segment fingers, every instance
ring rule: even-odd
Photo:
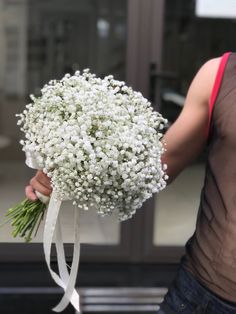
[[[35,176],[35,178],[39,183],[47,188],[47,189],[52,190],[51,185],[50,178],[48,177],[47,176],[42,170],[38,170]]]
[[[33,201],[37,200],[37,196],[34,191],[36,190],[42,194],[48,196],[50,196],[52,189],[51,185],[50,178],[48,178],[46,174],[44,174],[40,169],[36,174],[30,181],[30,185],[26,186],[25,191],[26,197],[31,200]]]
[[[41,180],[39,180],[36,176],[34,177],[30,180],[30,184],[33,189],[36,190],[41,193],[47,196],[51,196],[50,195],[52,191],[51,187],[47,185],[47,186],[44,185],[44,181],[43,184]]]
[[[29,185],[25,187],[25,191],[26,197],[32,201],[36,201],[37,199],[37,198],[36,194],[35,194],[33,189],[31,185]]]

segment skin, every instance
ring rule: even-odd
[[[212,90],[219,65],[220,58],[216,58],[210,60],[203,65],[197,73],[190,86],[187,94],[185,104],[180,115],[173,125],[167,131],[163,139],[166,144],[167,149],[162,158],[162,161],[168,165],[167,174],[169,177],[168,183],[172,182],[182,170],[198,156],[206,144],[207,139],[209,112],[209,102]],[[47,196],[51,194],[52,190],[49,178],[40,170],[39,170],[31,180],[29,184],[25,189],[25,193],[28,199],[35,201],[37,197],[34,192],[36,190]]]

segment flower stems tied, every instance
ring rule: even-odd
[[[35,201],[31,201],[25,198],[24,200],[8,210],[6,214],[7,219],[5,223],[10,221],[13,228],[12,234],[14,238],[18,236],[24,238],[26,242],[30,242],[32,239],[32,234],[36,235],[40,224],[43,219],[46,207],[46,205],[39,200]]]

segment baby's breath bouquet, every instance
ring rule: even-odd
[[[43,87],[41,97],[31,96],[32,101],[20,115],[18,123],[25,135],[25,139],[21,141],[25,152],[37,165],[51,180],[52,188],[58,199],[63,200],[67,199],[72,200],[74,204],[83,209],[96,208],[99,215],[106,215],[118,211],[120,220],[131,218],[147,199],[164,188],[166,184],[165,166],[161,164],[161,156],[164,151],[161,132],[166,121],[161,115],[153,110],[150,102],[123,82],[115,80],[111,75],[101,79],[86,70],[81,73],[77,72],[71,77],[68,73],[59,81],[53,80]],[[22,204],[10,209],[8,216],[13,219],[14,235],[24,236],[29,241],[33,230],[43,216],[43,206],[41,202],[24,201]]]
[[[162,136],[161,131],[166,121],[161,115],[153,110],[150,103],[138,92],[134,91],[123,82],[115,80],[112,76],[108,76],[103,79],[98,78],[87,70],[82,73],[77,72],[72,77],[68,74],[60,81],[53,80],[43,87],[41,97],[31,96],[32,103],[27,105],[23,113],[19,115],[18,123],[25,134],[25,140],[21,141],[24,151],[33,155],[38,165],[51,179],[51,183],[59,198],[73,200],[78,207],[88,210],[90,206],[95,204],[98,213],[102,215],[111,214],[114,210],[118,210],[120,220],[125,220],[133,216],[137,208],[141,207],[144,201],[165,187],[165,175],[161,159],[164,148],[160,140]],[[31,216],[35,215],[35,219],[39,219],[43,216],[34,214],[38,210],[42,214],[42,203],[25,201],[22,204],[22,214],[18,204],[15,212],[12,208],[9,213],[14,219],[16,227],[22,223],[22,228],[18,228],[18,233],[30,240],[26,232],[32,233],[32,227],[37,225]],[[23,221],[18,221],[21,214]],[[27,213],[27,207],[32,214]]]

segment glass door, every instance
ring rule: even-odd
[[[35,0],[4,1],[0,0],[0,37],[1,41],[0,54],[0,164],[0,222],[6,210],[24,197],[24,187],[34,172],[27,168],[24,164],[24,156],[18,143],[21,135],[16,124],[15,113],[21,112],[29,100],[28,95],[32,93],[38,93],[43,85],[51,79],[61,77],[66,73],[72,73],[78,69],[89,68],[100,77],[111,73],[118,79],[123,80],[148,97],[150,96],[150,78],[151,64],[155,65],[156,71],[160,65],[156,60],[160,60],[160,30],[163,5],[163,1],[157,0],[144,1],[140,0],[74,0],[70,1],[60,0],[39,1]],[[81,214],[82,261],[127,261],[140,259],[140,237],[139,229],[142,224],[143,213],[139,213],[133,220],[119,224],[116,217],[99,218],[92,210]],[[12,238],[10,225],[6,225],[0,229],[1,261],[16,260],[37,261],[43,259],[42,248],[42,227],[31,244],[25,245],[21,239]],[[72,236],[70,228],[72,221],[72,206],[70,202],[64,202],[62,210],[63,234],[67,247],[67,254],[71,255],[71,246]]]
[[[163,27],[162,56],[162,67],[161,72],[154,72],[154,93],[159,100],[161,113],[168,119],[170,127],[176,119],[181,111],[184,104],[186,94],[191,81],[202,64],[211,58],[220,56],[227,51],[235,51],[236,46],[234,38],[235,26],[235,19],[213,17],[200,17],[196,15],[196,1],[192,0],[165,0]],[[146,236],[143,242],[143,259],[146,261],[159,262],[178,262],[184,251],[184,245],[189,238],[194,232],[201,192],[204,181],[204,174],[206,155],[204,151],[190,166],[183,171],[175,181],[162,192],[150,201],[149,209],[145,218],[145,226],[144,228]]]

